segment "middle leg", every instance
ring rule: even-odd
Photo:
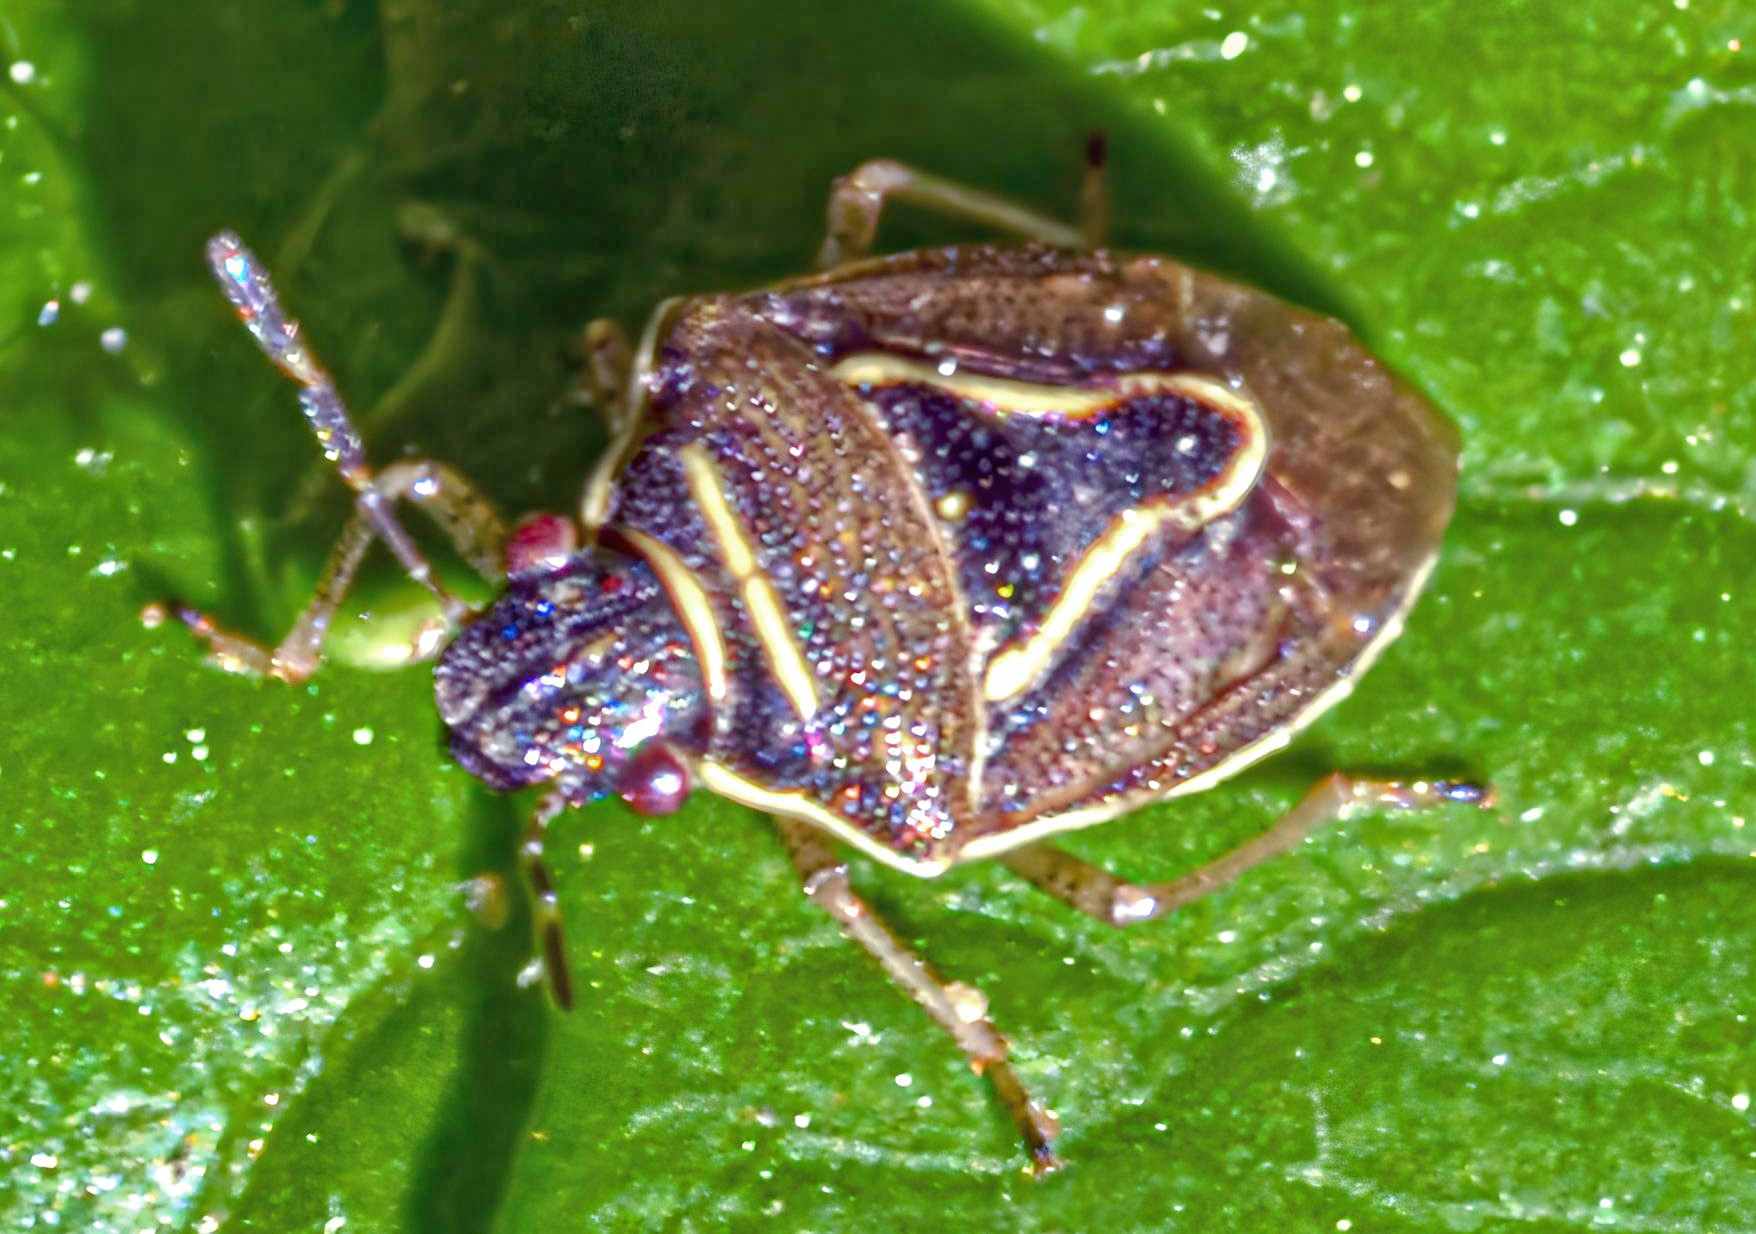
[[[838,861],[828,842],[810,824],[776,818],[777,828],[801,877],[805,894],[834,918],[850,939],[862,946],[907,993],[952,1037],[977,1075],[987,1075],[1018,1128],[1038,1175],[1060,1167],[1051,1144],[1060,1127],[1052,1115],[1033,1102],[1008,1061],[1008,1043],[986,1016],[986,1000],[974,988],[942,980],[896,936],[851,889],[845,865]]]

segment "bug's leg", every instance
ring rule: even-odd
[[[532,894],[533,927],[538,938],[542,966],[557,1006],[565,1012],[573,1007],[573,991],[565,956],[558,903],[552,880],[543,861],[543,850],[547,827],[568,805],[562,792],[556,791],[546,796],[535,810],[520,842],[518,856]]]
[[[1085,153],[1085,167],[1080,196],[1080,232],[1084,246],[1088,248],[1102,247],[1108,235],[1110,212],[1107,135],[1101,131],[1094,131],[1088,136]]]
[[[777,828],[801,877],[806,895],[833,917],[850,939],[862,946],[907,993],[954,1039],[976,1073],[988,1077],[1019,1129],[1037,1174],[1060,1167],[1051,1145],[1059,1127],[1054,1117],[1031,1100],[1008,1060],[1008,1043],[986,1016],[986,1000],[977,990],[959,983],[945,983],[891,931],[851,889],[845,867],[817,831],[808,824],[776,818]]]
[[[299,386],[300,405],[325,454],[355,493],[355,514],[332,553],[315,598],[287,638],[274,650],[216,627],[207,616],[184,606],[151,605],[142,615],[150,626],[172,612],[209,644],[224,667],[297,682],[314,671],[323,636],[368,544],[375,538],[383,540],[408,574],[436,597],[446,628],[456,628],[471,610],[439,584],[428,561],[395,516],[391,505],[402,496],[417,500],[433,514],[475,566],[497,575],[504,530],[491,506],[455,471],[434,463],[409,462],[376,475],[367,462],[362,441],[333,382],[301,340],[301,327],[284,313],[265,270],[234,234],[221,232],[208,243],[208,260],[217,281],[266,356]],[[414,651],[416,659],[437,649],[436,636]]]
[[[887,202],[895,201],[923,207],[1052,246],[1078,248],[1085,240],[1083,231],[1009,201],[1002,197],[923,172],[898,162],[880,159],[864,163],[832,185],[827,211],[827,233],[816,264],[824,270],[868,254],[873,244],[878,223]]]
[[[323,640],[369,546],[380,533],[371,515],[362,507],[351,517],[330,554],[311,601],[281,642],[271,647],[216,625],[206,614],[174,600],[149,605],[141,616],[152,627],[173,615],[208,645],[216,662],[225,670],[297,683],[309,677],[319,664]],[[452,467],[428,460],[408,460],[394,464],[372,478],[367,491],[386,509],[400,499],[414,500],[445,530],[462,557],[487,578],[500,577],[506,529],[494,507]],[[441,647],[441,635],[469,610],[435,584],[430,588],[440,598],[444,617],[441,625],[423,629],[409,650],[408,663],[430,658]]]
[[[594,536],[608,516],[617,478],[641,436],[649,381],[654,371],[662,332],[679,300],[672,298],[660,302],[652,311],[636,345],[630,348],[626,334],[614,323],[603,319],[590,323],[585,333],[589,381],[599,405],[604,409],[610,440],[587,482],[581,498],[580,523]]]
[[[599,318],[587,324],[582,335],[584,366],[580,386],[586,401],[600,412],[612,436],[620,435],[633,412],[629,396],[630,379],[634,371],[634,353],[625,331],[615,321]]]
[[[1452,802],[1488,807],[1493,804],[1492,789],[1474,783],[1432,780],[1403,782],[1367,780],[1336,772],[1322,779],[1291,809],[1264,832],[1204,866],[1178,878],[1161,883],[1139,884],[1127,882],[1054,846],[1043,843],[1000,856],[1002,863],[1048,894],[1102,922],[1120,927],[1154,919],[1225,887],[1257,864],[1294,848],[1317,829],[1368,810],[1432,808]]]

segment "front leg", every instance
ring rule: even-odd
[[[1077,910],[1118,928],[1154,919],[1225,887],[1259,863],[1292,849],[1319,828],[1369,809],[1428,809],[1452,802],[1492,807],[1492,789],[1474,783],[1431,780],[1400,782],[1356,778],[1338,772],[1325,777],[1266,831],[1206,865],[1171,881],[1148,884],[1129,883],[1052,845],[1039,844],[1000,856],[1001,862],[1041,890]]]
[[[326,457],[355,494],[355,512],[332,553],[313,599],[288,636],[274,649],[217,627],[205,614],[176,602],[148,605],[141,617],[151,627],[174,615],[208,643],[223,668],[295,682],[305,679],[316,668],[327,629],[371,541],[382,540],[410,577],[429,591],[440,606],[444,627],[425,632],[410,659],[424,659],[437,651],[441,634],[460,625],[471,610],[440,584],[428,561],[395,516],[393,506],[405,498],[419,503],[449,534],[462,555],[489,577],[499,573],[505,529],[492,505],[458,473],[442,464],[421,460],[406,461],[377,472],[368,463],[363,442],[334,383],[305,342],[301,326],[284,312],[266,271],[236,235],[221,232],[208,243],[208,261],[217,281],[266,357],[298,385],[300,406]]]
[[[802,879],[804,892],[837,922],[850,939],[862,946],[907,993],[952,1037],[977,1074],[988,1076],[1019,1130],[1038,1175],[1060,1167],[1051,1144],[1059,1129],[1056,1119],[1032,1100],[1008,1062],[1008,1043],[986,1016],[986,1000],[977,989],[958,983],[945,983],[897,937],[851,889],[845,868],[815,827],[796,821],[776,818],[776,826]]]
[[[372,508],[361,502],[330,554],[311,600],[286,636],[274,648],[219,626],[207,614],[175,600],[148,604],[141,619],[151,629],[173,615],[208,645],[215,662],[228,671],[298,683],[312,675],[321,660],[323,641],[370,545],[379,534],[371,509],[385,510],[406,499],[416,502],[445,530],[458,552],[487,579],[500,577],[506,529],[493,505],[458,472],[444,464],[428,460],[409,460],[394,464],[371,477],[361,495],[372,499]],[[441,622],[423,629],[406,655],[405,664],[429,659],[440,650],[443,635],[466,617],[470,610],[437,583],[422,556],[406,571],[440,598]]]
[[[612,438],[624,432],[636,411],[636,402],[630,389],[635,370],[634,354],[626,334],[615,321],[600,318],[588,323],[582,334],[583,367],[580,386],[585,401],[600,412]]]

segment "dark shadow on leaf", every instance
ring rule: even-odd
[[[408,1228],[444,1234],[474,1234],[491,1228],[524,1130],[530,1102],[539,1083],[554,1010],[544,990],[521,988],[514,979],[531,956],[529,899],[511,850],[523,828],[522,804],[481,792],[475,805],[463,878],[489,872],[503,879],[514,912],[502,929],[477,929],[470,935],[463,987],[470,1002],[463,1047],[440,1121],[413,1166],[406,1207]]]

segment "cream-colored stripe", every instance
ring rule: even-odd
[[[1407,615],[1419,596],[1437,560],[1435,554],[1412,575],[1402,603],[1361,650],[1346,673],[1285,724],[1233,752],[1213,766],[1159,794],[1124,794],[1064,813],[1045,816],[1009,830],[979,837],[965,844],[957,854],[956,861],[987,858],[1058,834],[1099,824],[1149,804],[1204,791],[1286,747],[1294,737],[1350,694],[1359,678],[1375,664],[1386,647],[1401,634]]]
[[[1194,374],[1148,371],[1118,374],[1100,385],[1084,386],[1036,383],[951,370],[949,374],[934,366],[880,352],[851,354],[833,366],[829,373],[849,386],[908,384],[933,386],[957,396],[989,405],[997,411],[1036,416],[1056,414],[1077,418],[1088,417],[1120,402],[1146,394],[1173,394],[1203,402],[1244,418],[1253,425],[1261,419],[1254,403],[1218,381]]]
[[[820,803],[800,792],[769,789],[745,778],[721,764],[705,758],[696,765],[696,776],[700,783],[716,794],[763,811],[807,822],[887,866],[922,878],[935,877],[949,867],[951,860],[925,861],[908,857],[893,850]]]
[[[623,527],[618,530],[640,553],[660,580],[691,637],[710,698],[716,703],[724,702],[727,692],[726,651],[711,601],[705,589],[689,568],[667,545],[635,529]]]
[[[983,683],[986,700],[998,703],[1027,689],[1049,666],[1056,652],[1082,621],[1100,590],[1123,568],[1128,558],[1160,530],[1168,527],[1189,534],[1236,509],[1257,483],[1266,461],[1268,444],[1265,426],[1253,406],[1246,404],[1248,418],[1240,431],[1243,441],[1224,472],[1202,489],[1180,500],[1152,502],[1123,512],[1083,553],[1033,635],[998,652],[991,660]]]
[[[1091,546],[1079,561],[1034,635],[997,653],[990,661],[984,680],[984,696],[990,702],[999,702],[1024,691],[1048,665],[1054,653],[1073,631],[1104,584],[1117,573],[1130,555],[1166,522],[1165,512],[1147,509],[1129,510]]]
[[[691,444],[679,452],[692,496],[716,539],[728,571],[737,579],[758,638],[767,654],[776,679],[802,721],[812,718],[818,705],[814,681],[773,584],[759,568],[741,522],[725,498],[715,464],[703,445]]]

